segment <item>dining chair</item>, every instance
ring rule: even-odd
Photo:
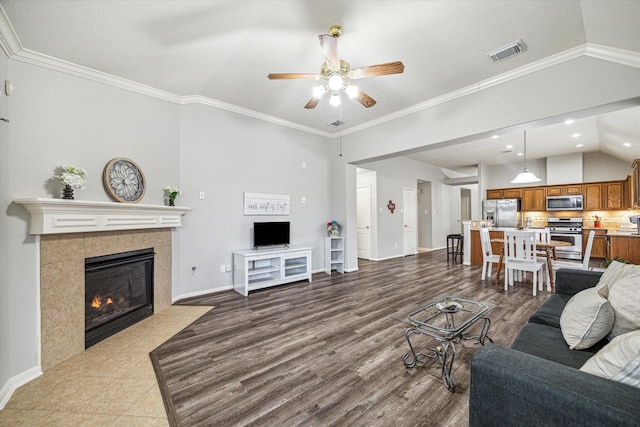
[[[536,242],[543,243],[548,243],[551,239],[550,230],[548,227],[540,229],[536,229],[532,230],[536,233]],[[543,250],[539,252],[538,251],[538,256],[547,258],[546,257],[546,252],[547,251]]]
[[[595,231],[591,230],[589,234],[585,249],[583,260],[582,262],[571,261],[567,260],[554,260],[552,263],[552,267],[554,278],[557,270],[561,268],[566,268],[584,270],[589,270],[589,266],[591,253],[594,239],[595,235]]]
[[[483,254],[483,262],[481,280],[485,280],[486,276],[491,277],[493,263],[500,263],[500,255],[494,255],[492,250],[490,234],[488,228],[480,228],[480,237]]]
[[[532,272],[533,292],[533,296],[537,296],[537,289],[542,290],[544,277],[546,273],[547,290],[551,289],[549,274],[547,270],[546,257],[544,260],[537,257],[536,235],[535,231],[519,231],[511,230],[504,233],[504,255],[505,277],[504,287],[507,291],[509,286],[513,286],[513,275],[515,271],[526,272]]]

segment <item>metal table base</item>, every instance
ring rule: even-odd
[[[485,316],[486,309],[469,316],[464,324],[456,329],[454,314],[457,310],[440,310],[440,316],[444,315],[444,324],[441,328],[412,319],[410,314],[409,318],[414,326],[407,328],[404,335],[411,351],[404,354],[401,359],[406,368],[412,368],[419,364],[425,363],[429,359],[438,359],[441,365],[441,372],[443,381],[448,390],[453,392],[457,384],[455,377],[452,371],[456,353],[456,345],[463,340],[474,340],[476,344],[484,345],[486,340],[493,341],[488,335],[491,322],[489,318]],[[416,334],[426,336],[438,341],[439,345],[428,349],[428,353],[416,353],[410,339],[411,336]],[[480,334],[475,336],[464,336],[464,332],[482,318],[483,324]],[[426,310],[437,303],[434,303],[422,309],[411,314]],[[449,330],[451,333],[444,332]]]

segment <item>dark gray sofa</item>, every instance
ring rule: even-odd
[[[471,363],[471,379],[469,403],[469,426],[640,426],[640,389],[582,372],[578,369],[593,355],[607,343],[606,339],[586,350],[570,350],[563,337],[560,328],[560,316],[565,305],[574,294],[597,283],[602,273],[589,271],[560,269],[556,277],[556,293],[547,300],[521,330],[510,348],[489,344],[476,352]]]

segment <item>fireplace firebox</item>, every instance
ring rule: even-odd
[[[148,248],[139,250],[90,258],[85,258],[85,349],[92,346],[153,314],[153,286],[154,248]]]

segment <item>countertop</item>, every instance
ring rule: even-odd
[[[606,236],[627,237],[640,237],[636,228],[609,228],[587,227],[583,227],[582,230],[584,231],[597,230],[601,230],[606,232]],[[516,230],[519,228],[507,227],[490,227],[488,231],[501,231]],[[481,227],[472,227],[470,231],[479,231]],[[529,231],[530,230],[540,229],[544,227],[528,227]],[[527,230],[526,228],[523,230]]]

